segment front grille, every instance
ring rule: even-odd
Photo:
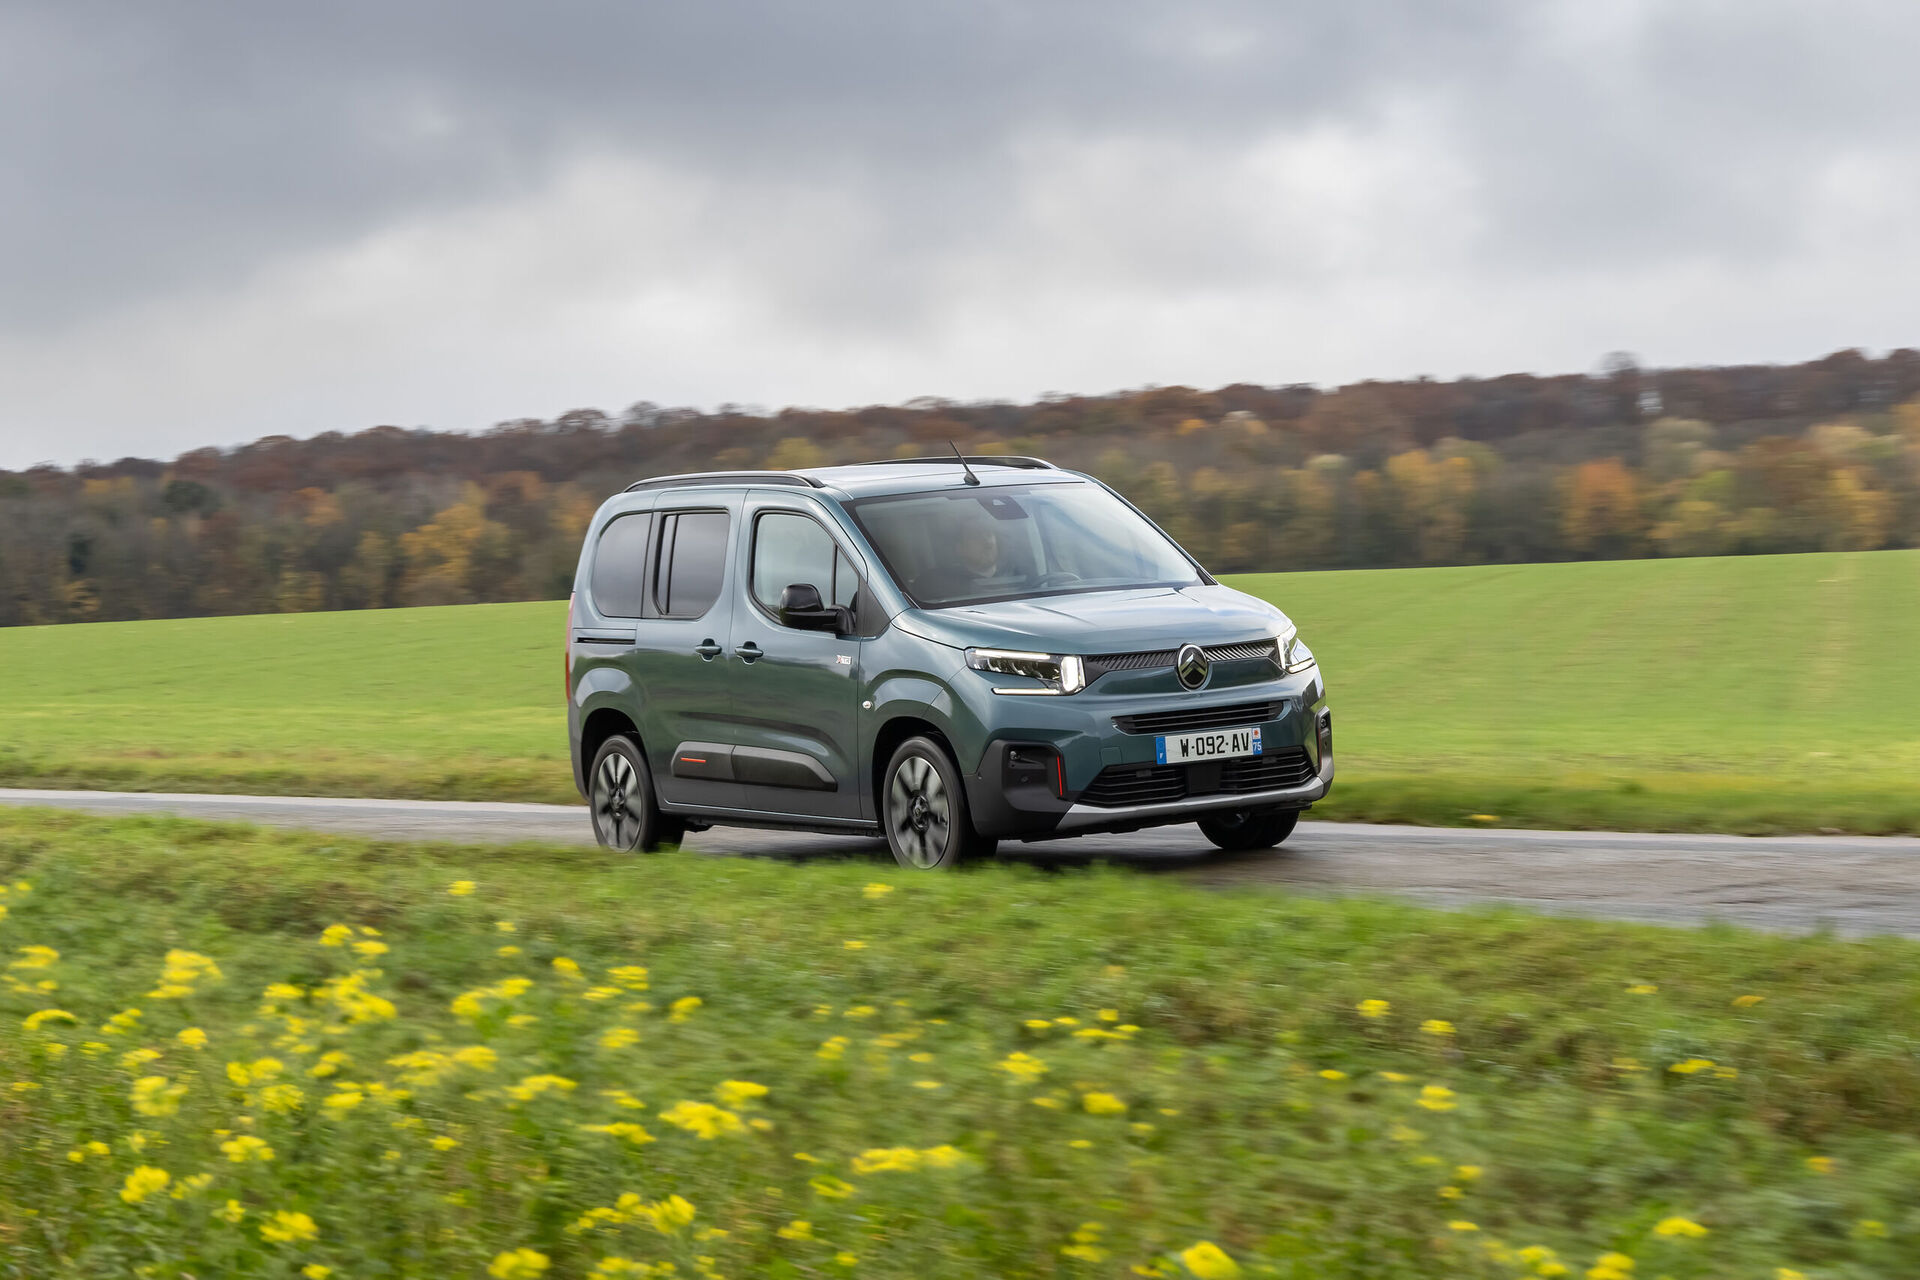
[[[1278,718],[1285,712],[1286,700],[1280,700],[1202,707],[1183,707],[1174,710],[1113,717],[1113,723],[1122,733],[1152,735],[1203,731],[1218,728],[1246,727],[1262,724]]]
[[[1286,747],[1265,755],[1189,765],[1118,765],[1105,767],[1079,797],[1079,804],[1108,808],[1167,802],[1194,796],[1252,793],[1304,785],[1316,775],[1310,758],[1304,747]]]
[[[1095,655],[1085,657],[1086,675],[1089,682],[1108,672],[1174,667],[1178,649],[1163,650]],[[1272,660],[1278,651],[1274,639],[1204,647],[1210,661],[1217,662],[1263,659]]]
[[[1187,793],[1186,766],[1110,766],[1102,770],[1080,797],[1081,803],[1103,807],[1134,805],[1182,799]]]
[[[1220,786],[1222,792],[1233,793],[1259,791],[1303,785],[1316,776],[1309,754],[1301,747],[1292,747],[1257,757],[1230,759],[1224,763]]]

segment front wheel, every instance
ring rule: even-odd
[[[982,837],[973,828],[958,770],[940,744],[924,736],[905,741],[894,753],[886,769],[881,804],[886,838],[899,865],[919,870],[950,869],[969,857],[988,856],[997,843]]]
[[[1299,818],[1298,810],[1237,810],[1200,819],[1197,823],[1202,834],[1218,848],[1231,852],[1243,852],[1269,848],[1281,843],[1291,834]]]
[[[619,852],[653,852],[664,844],[677,844],[684,834],[684,825],[662,813],[654,796],[650,775],[637,741],[618,734],[608,739],[597,753],[591,770],[590,811],[595,837],[603,847]]]

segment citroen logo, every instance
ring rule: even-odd
[[[1211,663],[1204,650],[1190,642],[1179,649],[1176,661],[1176,674],[1183,687],[1189,690],[1197,690],[1206,683],[1210,675]]]

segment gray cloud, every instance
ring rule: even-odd
[[[681,4],[340,3],[305,7],[67,3],[0,6],[0,466],[395,421],[455,426],[626,399],[841,403],[933,393],[966,396],[1233,378],[1279,381],[1586,366],[1612,346],[1671,361],[1803,358],[1839,345],[1912,343],[1912,203],[1920,194],[1920,96],[1907,73],[1920,13],[1903,5],[1487,3],[886,3],[882,0]]]

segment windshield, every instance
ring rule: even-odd
[[[1204,581],[1188,557],[1137,512],[1103,488],[1086,482],[950,490],[865,499],[849,504],[855,519],[898,583],[920,607],[936,608],[1073,592],[1149,586],[1188,586]]]

